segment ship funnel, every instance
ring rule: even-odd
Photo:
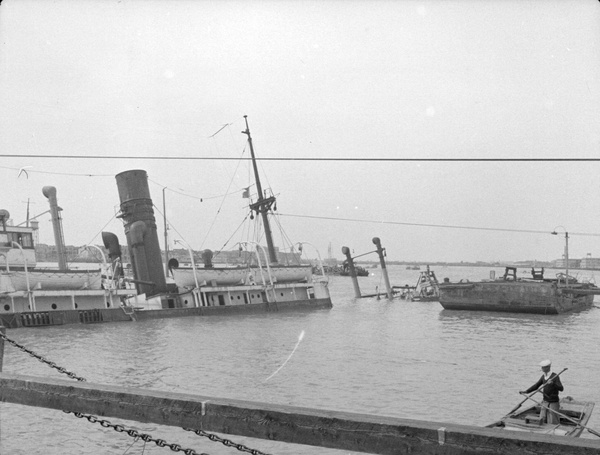
[[[41,189],[43,194],[49,201],[53,227],[54,235],[58,258],[58,265],[60,270],[66,270],[67,266],[66,253],[65,249],[61,215],[62,208],[57,205],[56,188],[52,186],[46,186]]]
[[[162,256],[157,233],[157,228],[154,216],[153,205],[149,190],[147,173],[143,170],[131,170],[116,174],[116,180],[121,204],[119,217],[123,219],[126,236],[131,258],[132,267],[136,283],[137,293],[144,293],[149,297],[167,291],[166,281],[162,263]]]

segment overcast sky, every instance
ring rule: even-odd
[[[101,244],[100,231],[112,231],[125,243],[122,223],[113,217],[120,205],[114,175],[130,169],[146,169],[154,202],[161,211],[164,190],[172,238],[182,238],[194,248],[221,249],[249,211],[240,191],[249,185],[250,174],[245,147],[243,116],[247,114],[258,157],[285,159],[260,162],[264,185],[277,193],[279,218],[289,239],[315,244],[325,258],[329,244],[338,258],[343,244],[359,254],[373,250],[372,237],[379,235],[390,259],[433,261],[551,260],[562,256],[565,230],[570,231],[569,257],[600,256],[600,161],[556,162],[551,158],[600,158],[600,3],[591,0],[501,1],[177,1],[92,1],[4,0],[0,6],[0,186],[3,204],[17,224],[25,220],[28,199],[32,216],[49,209],[41,187],[56,186],[67,245]],[[54,243],[49,215],[40,216],[40,242]],[[448,158],[535,158],[543,161],[441,161]],[[149,160],[142,157],[228,158],[224,160]],[[433,161],[383,161],[383,159],[429,158]],[[158,237],[163,238],[161,218]],[[549,235],[556,228],[562,236]]]

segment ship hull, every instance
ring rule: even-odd
[[[590,293],[590,287],[584,284],[564,289],[557,287],[556,282],[498,281],[488,282],[460,283],[444,283],[439,286],[440,295],[439,300],[444,309],[453,310],[484,311],[541,314],[560,314],[568,312],[583,310],[592,306],[595,292]]]
[[[0,325],[7,328],[61,326],[102,323],[141,321],[172,318],[229,315],[237,315],[295,311],[308,311],[333,308],[330,298],[314,298],[302,300],[277,302],[264,302],[255,304],[176,308],[157,309],[149,310],[137,308],[101,308],[78,310],[56,310],[17,313],[0,313]]]

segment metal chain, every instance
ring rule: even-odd
[[[33,357],[64,374],[78,381],[86,382],[85,378],[78,376],[74,373],[69,371],[64,368],[59,366],[54,362],[48,360],[42,356],[21,345],[15,341],[7,337],[4,333],[0,332],[0,337],[14,346]]]
[[[130,436],[137,439],[141,439],[146,442],[153,442],[160,447],[167,447],[176,452],[184,452],[185,455],[207,455],[209,454],[196,452],[192,449],[182,449],[180,445],[175,443],[169,444],[165,441],[161,439],[154,439],[151,435],[137,432],[135,429],[127,429],[124,425],[112,424],[106,420],[100,419],[92,415],[69,411],[62,411],[66,413],[71,413],[80,418],[84,418],[93,423],[99,422],[102,427],[111,428],[118,432],[125,432]],[[21,345],[15,341],[7,337],[4,333],[0,332],[0,338],[8,342],[19,349],[64,374],[79,381],[85,382],[86,378],[80,377],[51,361]],[[249,453],[253,455],[270,455],[260,451],[235,443],[230,440],[221,438],[214,434],[209,433],[202,430],[196,430],[185,428],[183,429],[187,431],[192,431],[198,435],[206,437],[215,442],[220,442],[228,447],[233,447],[240,451]]]
[[[221,438],[217,435],[200,430],[187,428],[182,428],[186,431],[190,431],[193,432],[199,436],[207,437],[209,439],[214,442],[219,442],[223,444],[228,447],[233,447],[239,451],[249,453],[253,455],[270,455],[263,452],[259,451],[255,449],[251,449],[241,444],[239,444],[227,439]]]
[[[112,424],[110,421],[98,418],[92,415],[69,411],[62,411],[66,413],[71,413],[80,418],[85,418],[92,423],[98,423],[105,428],[111,428],[120,433],[127,433],[127,435],[136,439],[140,439],[146,443],[153,442],[160,447],[167,447],[176,452],[182,452],[186,455],[209,455],[203,452],[196,452],[195,450],[188,448],[186,449],[175,443],[170,444],[166,441],[162,439],[157,439],[146,433],[141,433],[136,430],[131,428],[127,429],[125,426],[118,424]]]

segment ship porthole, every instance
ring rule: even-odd
[[[55,310],[56,308],[57,310],[57,306],[54,302],[51,306],[51,308]]]
[[[10,305],[6,304],[4,306],[4,310],[7,311],[11,310],[10,309]]]

